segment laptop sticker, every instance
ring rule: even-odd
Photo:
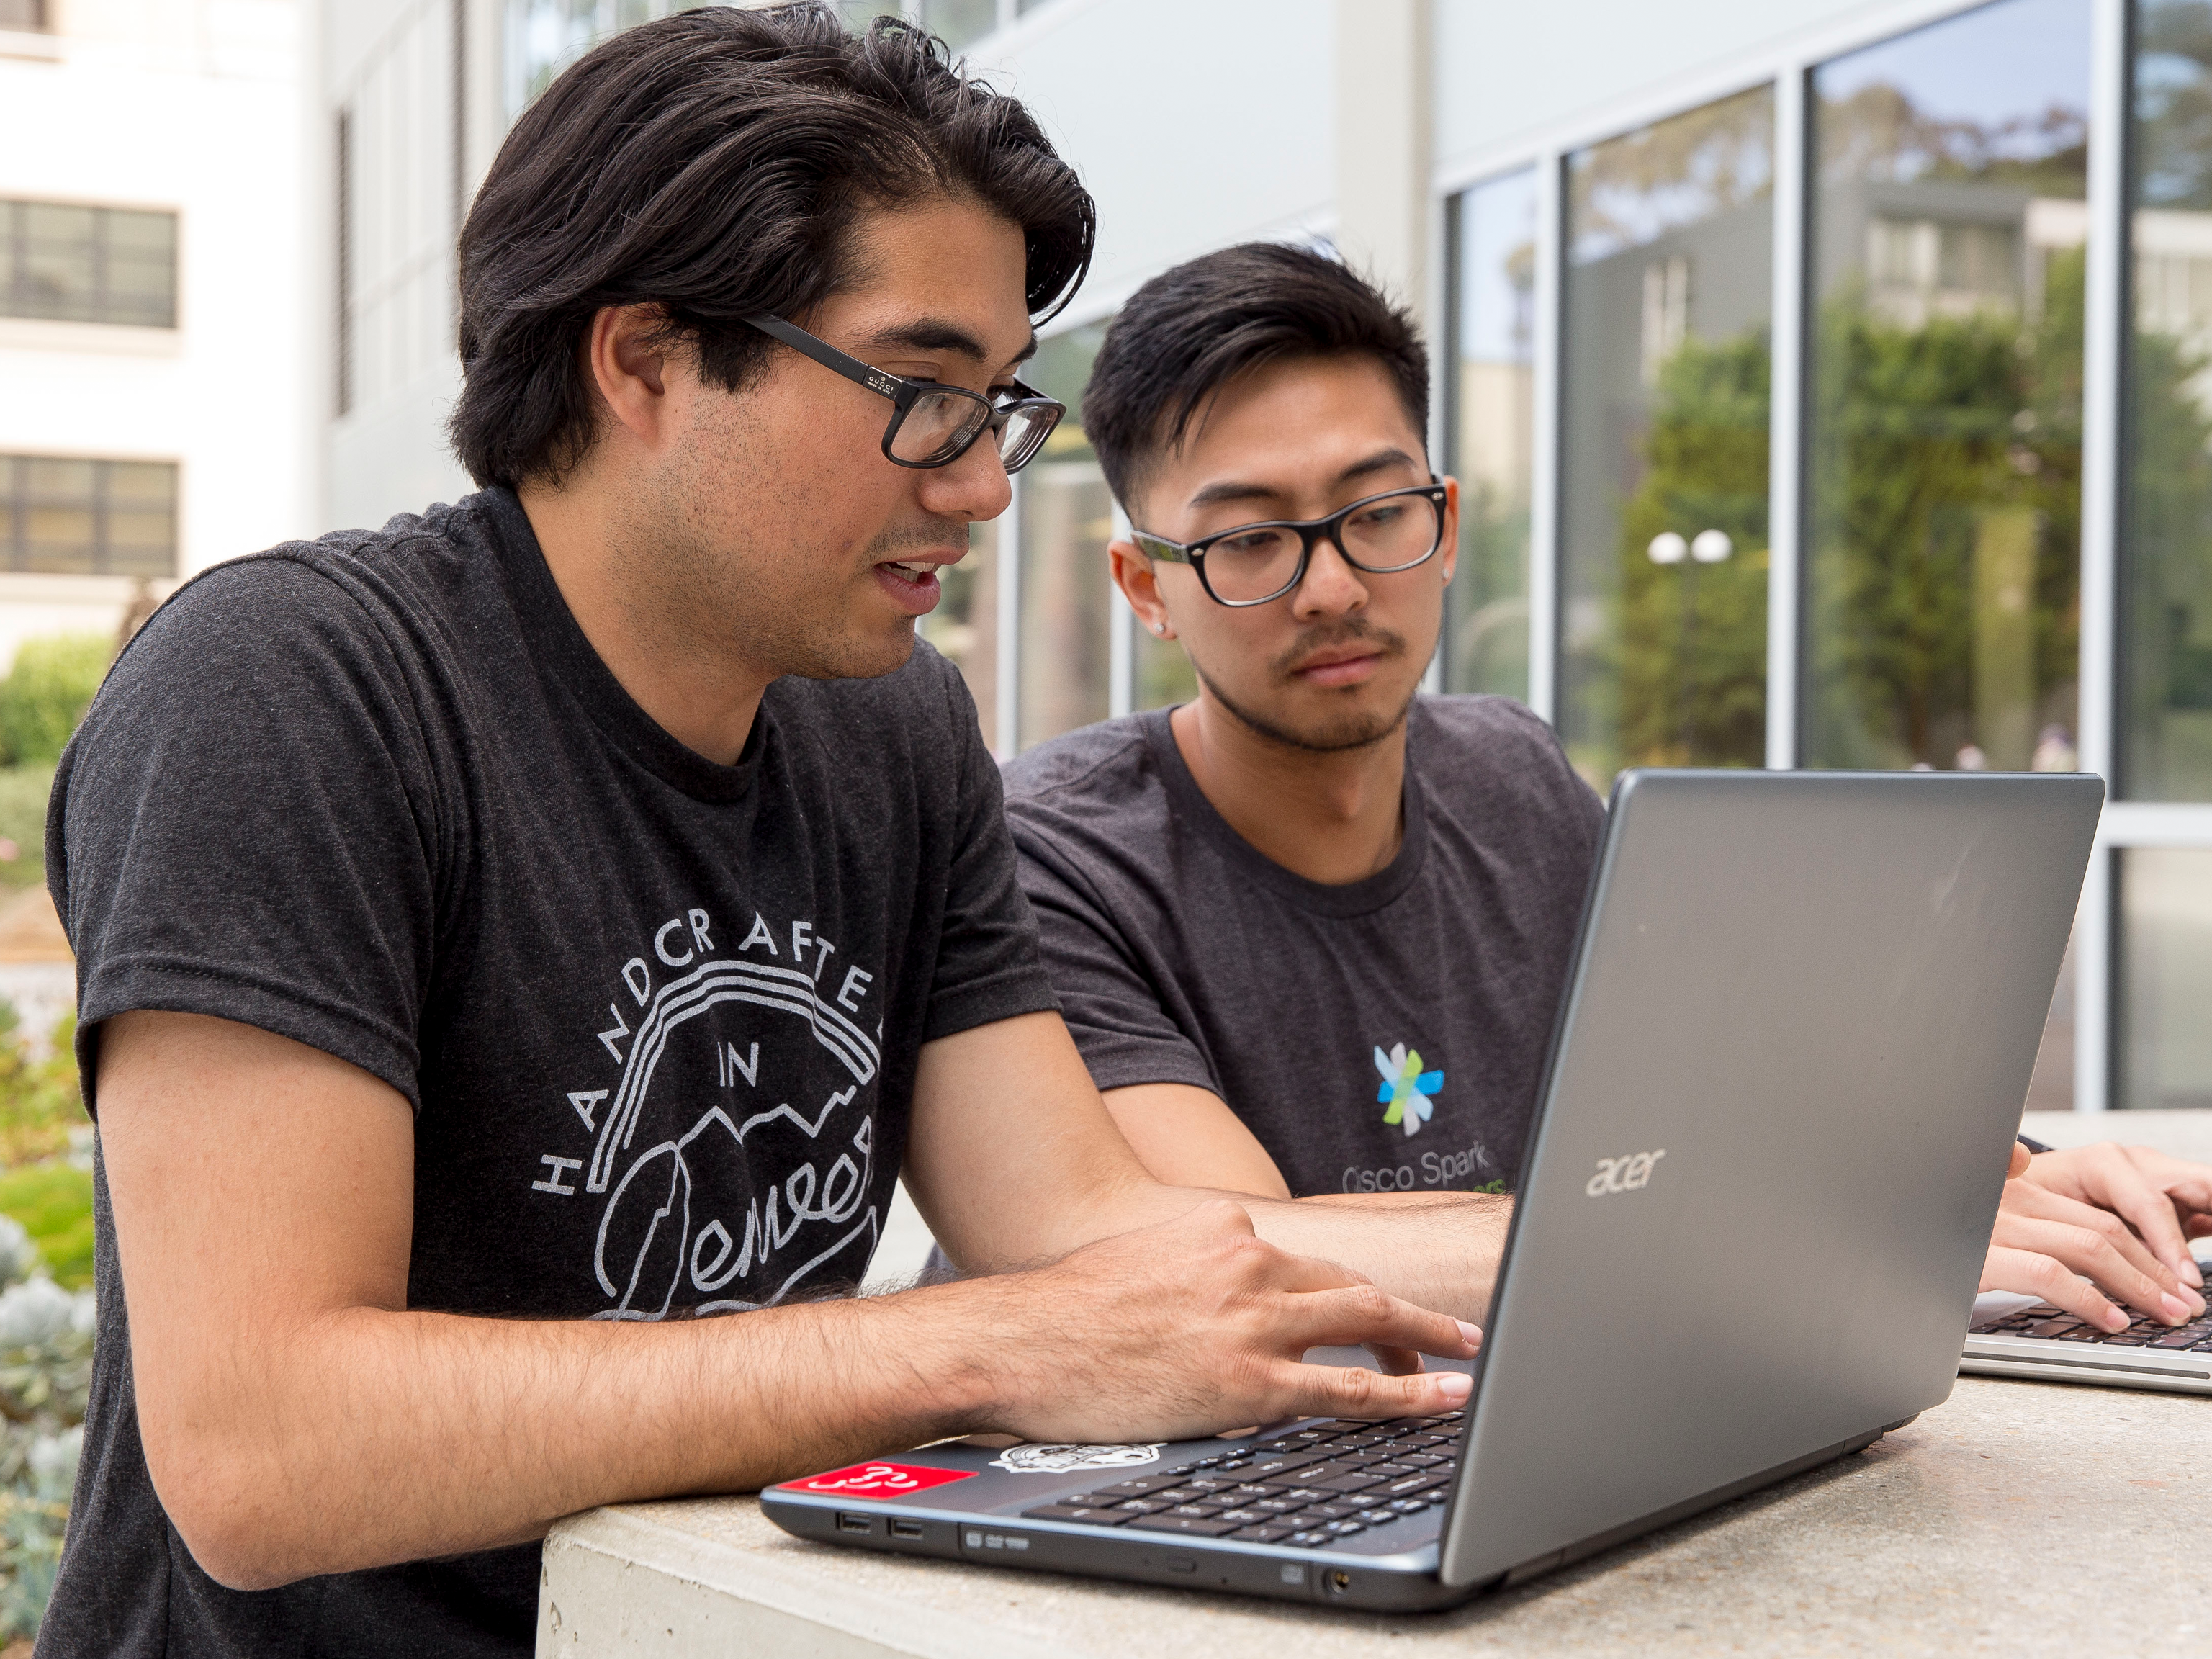
[[[847,1467],[803,1480],[784,1483],[786,1490],[890,1499],[973,1477],[975,1472],[877,1462]]]
[[[1059,1474],[1087,1470],[1131,1468],[1157,1462],[1164,1443],[1137,1444],[1024,1444],[1009,1448],[993,1462],[993,1466],[1012,1473]]]

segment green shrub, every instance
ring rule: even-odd
[[[84,633],[27,640],[19,648],[9,673],[0,682],[0,742],[9,761],[17,763],[56,762],[100,684],[112,655],[112,641],[104,635]]]

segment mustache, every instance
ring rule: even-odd
[[[1379,627],[1364,617],[1349,617],[1316,624],[1302,630],[1291,645],[1271,661],[1270,669],[1278,678],[1289,677],[1310,657],[1325,649],[1357,642],[1372,644],[1385,657],[1402,656],[1407,648],[1405,636],[1393,629]]]
[[[915,551],[938,551],[957,547],[965,550],[970,544],[970,521],[953,516],[931,515],[920,520],[887,528],[870,543],[864,556],[872,564]]]

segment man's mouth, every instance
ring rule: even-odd
[[[1291,672],[1293,678],[1306,684],[1326,688],[1360,684],[1372,674],[1375,665],[1385,653],[1381,647],[1368,641],[1322,649],[1304,659]]]
[[[937,573],[944,565],[957,562],[957,556],[943,558],[915,558],[880,562],[872,568],[878,584],[909,616],[921,617],[933,609],[942,592]]]

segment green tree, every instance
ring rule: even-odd
[[[1765,672],[1770,351],[1764,332],[1753,331],[1717,343],[1689,339],[1663,364],[1655,391],[1642,483],[1622,509],[1617,626],[1620,756],[1623,765],[1758,765],[1763,761]],[[1723,562],[1655,565],[1647,549],[1665,531],[1690,538],[1709,529],[1728,535],[1734,550]]]
[[[1975,674],[1976,556],[1997,514],[2023,514],[2033,534],[2034,689],[2038,696],[2075,678],[2077,651],[2083,258],[2078,250],[2051,257],[2040,314],[2030,327],[1996,307],[1910,325],[1884,316],[1849,288],[1822,307],[1818,351],[1812,544],[1815,754],[1830,765],[1948,764],[1953,746],[1976,739]]]
[[[18,649],[12,667],[0,684],[0,742],[10,763],[51,763],[58,759],[101,683],[112,655],[112,641],[104,635],[87,633],[56,635],[26,641]]]

